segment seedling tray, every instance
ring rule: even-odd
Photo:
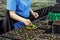
[[[33,40],[60,40],[60,35],[53,34],[55,35],[49,34],[41,34],[32,39]]]
[[[0,35],[3,37],[5,37],[15,39],[24,40],[28,40],[29,39],[30,40],[40,34],[42,34],[46,31],[45,30],[37,29],[33,30],[29,30],[25,28],[19,28],[19,29],[11,31],[7,33]]]

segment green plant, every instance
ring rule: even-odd
[[[37,28],[35,24],[32,24],[32,26],[26,26],[27,29],[33,29]]]

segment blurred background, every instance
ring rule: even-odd
[[[34,10],[40,9],[48,6],[54,5],[56,2],[56,0],[32,0],[32,4],[31,8]],[[6,0],[0,0],[0,16],[4,16],[5,15],[4,11],[5,13],[6,4]],[[0,20],[2,19],[1,17]]]

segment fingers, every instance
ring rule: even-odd
[[[26,19],[24,23],[26,24],[24,25],[32,26],[32,22],[28,19]]]
[[[35,18],[38,18],[39,17],[38,13],[35,12]]]
[[[28,25],[31,26],[32,26],[32,22],[28,19],[27,22],[28,20]]]

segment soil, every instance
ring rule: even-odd
[[[25,28],[20,28],[16,30],[14,30],[12,31],[4,34],[2,35],[6,37],[18,39],[25,40],[31,39],[37,36],[37,35],[45,32],[45,30],[37,29],[33,30],[29,30]]]
[[[58,35],[46,34],[40,34],[40,35],[35,38],[35,39],[33,37],[33,40],[56,40],[60,40],[60,34],[58,37]]]

